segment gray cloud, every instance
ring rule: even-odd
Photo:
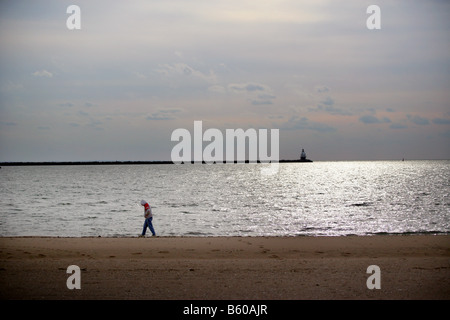
[[[450,119],[446,118],[435,118],[431,121],[435,124],[441,124],[445,125],[450,124]]]
[[[308,130],[328,133],[337,131],[337,129],[328,125],[323,123],[310,121],[307,117],[301,117],[301,118],[295,115],[289,118],[287,122],[283,123],[280,127],[281,129],[290,130]]]
[[[228,90],[233,93],[238,94],[243,94],[247,96],[252,105],[269,105],[273,104],[273,100],[277,97],[272,93],[272,89],[268,86],[263,84],[255,83],[232,83],[227,86]]]
[[[407,126],[399,123],[392,123],[390,126],[391,129],[403,129],[407,128]]]
[[[162,75],[167,76],[181,76],[190,77],[210,83],[214,82],[216,77],[212,71],[206,72],[201,71],[185,63],[172,63],[168,64],[164,64],[160,65],[156,70],[156,72]]]
[[[364,115],[359,118],[359,122],[360,121],[367,124],[379,123],[381,122],[377,117],[370,115]]]
[[[252,104],[255,105],[269,105],[273,104],[273,102],[272,100],[276,98],[274,95],[266,94],[259,94],[256,99],[252,100]]]
[[[247,92],[264,91],[268,90],[267,86],[255,83],[236,83],[232,84],[229,84],[228,87],[231,91],[238,93]]]
[[[152,114],[146,117],[146,119],[151,121],[168,120],[172,120],[176,118],[170,116],[158,113],[152,113]]]
[[[330,97],[328,96],[325,100],[320,103],[323,105],[330,106],[334,105],[334,100]]]
[[[417,115],[413,116],[411,115],[407,115],[408,119],[415,124],[420,125],[428,125],[430,123],[428,119]]]
[[[381,119],[375,116],[371,115],[364,115],[359,118],[359,121],[366,124],[370,124],[385,123],[391,123],[391,121],[389,118],[385,117],[381,118]]]
[[[317,106],[318,111],[322,111],[332,115],[343,115],[345,116],[352,115],[352,113],[348,111],[341,108],[338,108],[334,106],[335,102],[332,98],[328,96],[325,100],[321,101]]]
[[[147,120],[153,121],[153,120],[157,121],[162,120],[172,120],[176,119],[175,114],[179,113],[183,110],[179,109],[174,109],[161,109],[147,116],[146,119]]]
[[[330,91],[328,87],[326,86],[317,86],[315,87],[316,91],[316,92],[321,93],[325,93]]]
[[[63,103],[59,103],[58,106],[61,107],[72,107],[75,105],[71,102],[65,102]]]
[[[8,122],[5,122],[1,121],[0,123],[1,125],[10,126],[16,126],[19,124],[16,122],[10,122],[12,121]]]

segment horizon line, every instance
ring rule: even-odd
[[[177,164],[170,160],[95,160],[89,161],[8,161],[0,162],[0,166],[28,166],[51,165],[120,165],[159,164]],[[355,160],[315,160],[313,161],[309,159],[304,160],[298,159],[283,159],[272,162],[274,163],[301,163],[324,162],[347,162],[370,161],[396,161],[400,162],[409,161],[448,161],[449,159],[399,159]],[[256,161],[248,161],[250,160],[240,161],[234,160],[233,162],[219,161],[206,162],[204,161],[192,161],[178,163],[181,164],[255,164],[268,164],[272,161],[267,162],[258,160]]]

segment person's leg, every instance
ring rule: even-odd
[[[144,236],[145,236],[147,227],[148,222],[147,224],[147,219],[145,219],[143,227],[143,230],[141,235]]]
[[[150,217],[146,220],[149,228],[152,233],[153,236],[155,236],[155,232],[154,228],[152,224],[152,217]]]

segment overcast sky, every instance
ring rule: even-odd
[[[170,160],[170,152],[177,143],[170,140],[173,130],[183,127],[193,132],[194,120],[203,120],[203,128],[234,129],[280,129],[280,159],[298,158],[302,147],[306,149],[309,159],[322,160],[450,159],[450,1],[444,1],[263,1],[232,0],[128,1],[14,1],[0,1],[0,161],[161,160]],[[381,9],[381,30],[368,30],[366,7],[376,3]],[[68,30],[66,8],[73,3],[81,8],[81,30]]]

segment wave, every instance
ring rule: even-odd
[[[450,231],[434,231],[420,230],[419,231],[415,231],[395,232],[369,232],[365,234],[369,235],[450,235]]]
[[[184,233],[184,236],[213,236],[213,234],[211,233],[198,232],[194,231],[190,231],[186,233]]]
[[[197,214],[194,212],[192,212],[184,210],[182,211],[181,212],[181,213],[186,214]]]
[[[171,203],[167,204],[167,205],[172,208],[187,207],[197,207],[200,205],[197,203]]]
[[[372,203],[370,202],[364,202],[360,203],[354,203],[347,206],[351,207],[368,207],[372,205]]]

